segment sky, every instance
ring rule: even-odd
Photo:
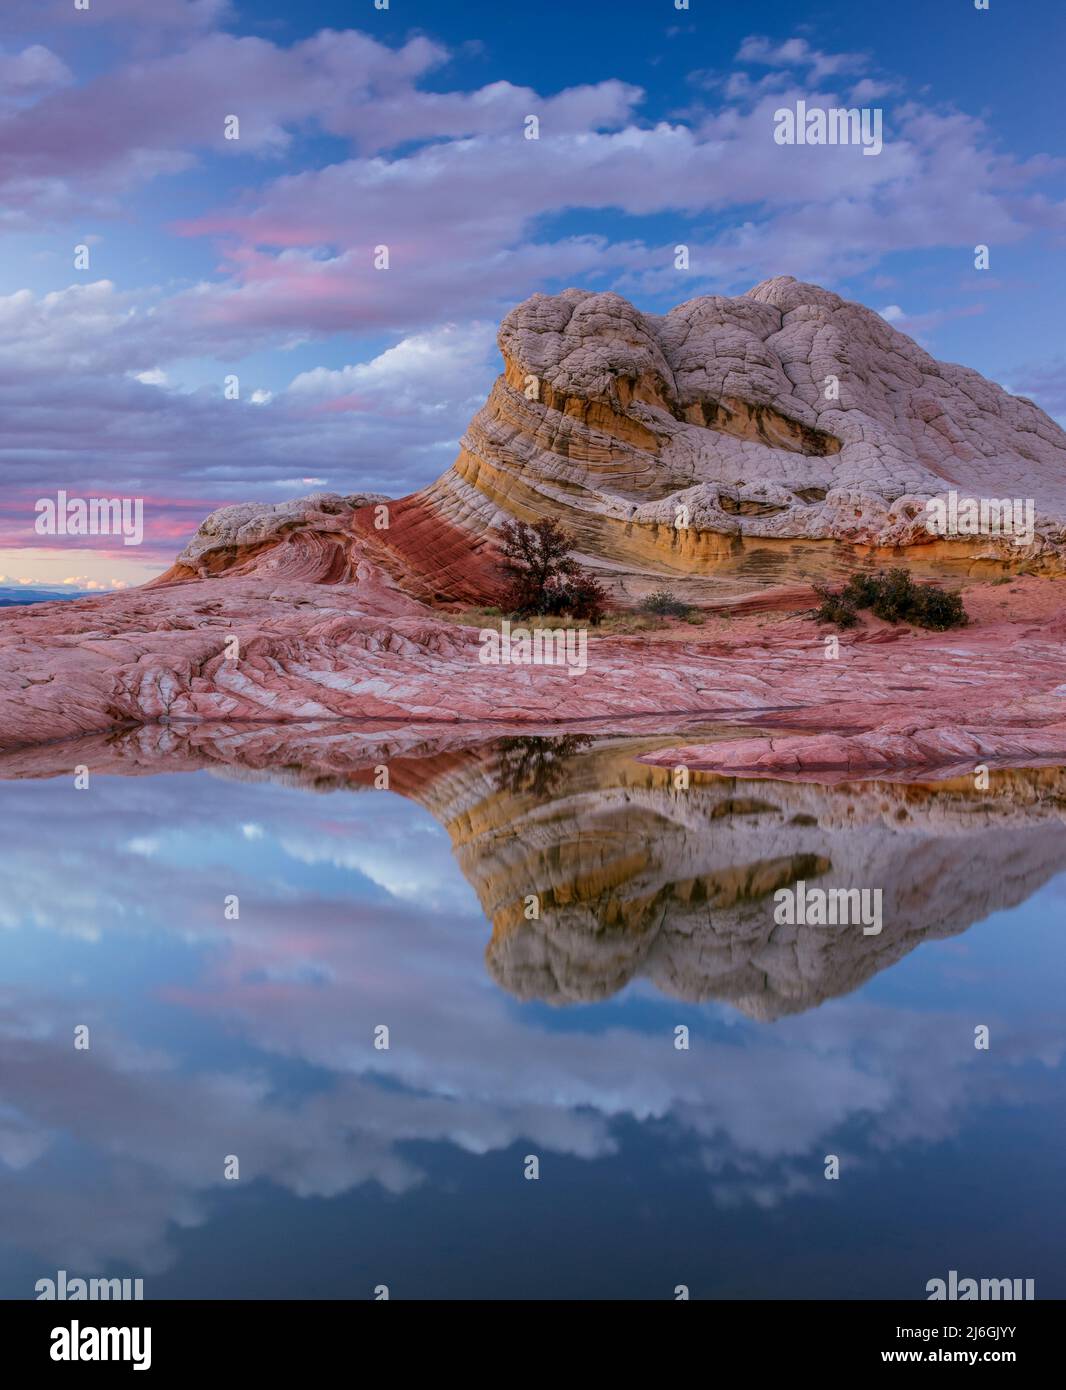
[[[0,26],[0,582],[102,587],[139,583],[166,568],[210,510],[235,501],[279,501],[313,491],[410,493],[443,473],[500,367],[494,335],[501,316],[528,295],[573,287],[616,291],[651,313],[703,294],[740,294],[771,275],[794,274],[872,306],[939,358],[965,363],[1066,421],[1066,355],[1061,332],[1066,180],[1058,64],[1038,60],[1066,40],[1066,11],[1058,0],[937,1],[721,4],[721,0],[543,0],[533,9],[482,0],[388,0],[142,0],[5,0]],[[881,109],[884,149],[776,145],[773,112],[798,101]],[[35,502],[67,496],[143,498],[144,543],[37,535]],[[975,269],[975,246],[989,247],[989,269]],[[676,245],[689,246],[689,268],[675,268]]]

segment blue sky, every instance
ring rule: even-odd
[[[8,581],[134,583],[163,568],[209,509],[236,500],[274,501],[318,488],[405,494],[440,475],[499,367],[493,336],[501,314],[531,293],[574,286],[616,290],[653,313],[700,293],[738,294],[775,273],[809,279],[877,308],[939,358],[963,362],[1066,417],[1061,270],[1066,212],[1057,65],[1035,60],[1066,38],[1063,6],[1048,0],[976,10],[969,0],[881,5],[690,2],[539,4],[534,11],[477,0],[448,6],[394,0],[388,11],[331,0],[185,0],[163,7],[132,0],[94,0],[84,14],[63,0],[10,0],[0,32],[0,403],[8,427],[1,445],[0,572]],[[145,497],[147,543],[140,549],[40,547],[32,503],[63,488],[71,494]],[[772,111],[798,100],[881,108],[886,144],[876,159],[851,149],[775,146]],[[389,272],[372,268],[373,247],[390,245]],[[226,115],[240,115],[240,141],[222,139]],[[673,269],[673,246],[690,246],[690,269]],[[991,269],[974,270],[976,244],[990,246]],[[521,138],[526,115],[539,116],[540,140]],[[222,398],[229,374],[241,378],[240,401]],[[89,246],[89,268],[73,268],[76,245]]]

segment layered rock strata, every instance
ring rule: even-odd
[[[568,290],[556,296],[535,295],[507,315],[498,334],[504,370],[464,436],[456,463],[438,482],[400,504],[396,528],[384,538],[396,566],[443,595],[472,600],[489,595],[494,537],[503,519],[558,516],[575,536],[582,558],[626,601],[666,584],[696,602],[745,585],[838,574],[860,565],[902,563],[922,574],[991,575],[1007,567],[1061,574],[1066,546],[1066,435],[1041,409],[960,365],[939,362],[875,312],[816,286],[777,276],[737,298],[695,298],[660,316],[642,313],[618,294]],[[928,528],[926,502],[956,497],[1033,502],[1034,531],[1024,545],[1012,535],[939,536]]]

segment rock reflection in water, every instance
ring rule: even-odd
[[[692,772],[687,788],[677,788],[672,770],[639,764],[633,742],[605,739],[580,748],[545,739],[524,752],[533,780],[515,781],[515,742],[471,752],[460,767],[432,780],[419,797],[448,828],[462,870],[475,889],[494,930],[486,959],[494,979],[518,997],[564,1002],[607,998],[640,974],[667,994],[687,1000],[720,999],[759,1019],[801,1011],[854,989],[926,939],[951,937],[994,911],[1017,905],[1066,864],[1066,775],[1057,770],[996,773],[988,792],[975,792],[971,783],[817,785],[740,780]],[[855,925],[813,926],[775,924],[773,894],[802,880],[826,887],[884,890],[884,930],[874,937]],[[528,894],[539,899],[539,919],[528,920],[523,906]]]
[[[81,761],[98,771],[133,775],[210,767],[226,775],[273,780],[317,791],[373,791],[387,767],[389,789],[423,805],[447,829],[459,867],[477,895],[492,930],[485,961],[494,980],[516,998],[561,1004],[607,999],[639,976],[667,995],[688,1001],[721,1000],[754,1018],[770,1020],[850,992],[924,941],[955,935],[993,912],[1017,905],[1066,865],[1066,771],[1045,768],[994,772],[988,791],[975,791],[971,779],[820,784],[739,779],[692,771],[682,787],[671,769],[640,762],[640,756],[677,741],[677,734],[581,732],[545,737],[532,730],[502,736],[473,726],[360,728],[311,723],[301,726],[207,725],[145,728],[9,755],[0,762],[0,777],[51,776]],[[774,892],[802,880],[826,888],[883,890],[883,931],[866,936],[857,925],[780,925],[774,921]],[[528,917],[528,899],[537,898],[538,917]]]
[[[693,774],[687,789],[641,758],[679,735],[582,728],[548,741],[529,729],[230,725],[144,728],[0,757],[0,923],[6,931],[0,994],[0,1295],[26,1297],[48,1271],[145,1276],[147,1296],[367,1297],[384,1276],[402,1297],[670,1297],[682,1269],[695,1297],[917,1297],[940,1268],[1024,1269],[1046,1297],[1061,1290],[1056,1214],[1062,1145],[1046,1118],[1062,1109],[1061,878],[1031,904],[949,946],[917,952],[882,984],[835,1000],[924,940],[947,937],[1036,891],[1063,863],[1064,778],[1054,771],[995,774],[987,794],[964,782],[820,787]],[[884,888],[884,931],[774,925],[773,890],[795,881]],[[522,1183],[522,1157],[543,1155],[547,1206]],[[845,1156],[844,1181],[824,1182],[825,1154]],[[992,1022],[993,1049],[974,1053],[973,1025]],[[241,1183],[224,1181],[222,1158],[240,1154]],[[72,1026],[91,1025],[91,1050],[72,1049]],[[76,765],[91,768],[91,790],[70,790]],[[539,920],[526,921],[521,904],[533,892],[543,903]],[[674,1050],[676,1025],[691,1029],[691,1052]],[[380,1022],[391,1027],[390,1051],[373,1046]],[[239,921],[221,910],[229,893],[240,895]],[[704,743],[733,729],[686,729]],[[1023,1182],[1035,1198],[1020,1214],[1015,1193]]]

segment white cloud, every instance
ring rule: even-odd
[[[89,591],[106,591],[114,587],[126,587],[125,582],[112,580],[107,582],[83,574],[74,576],[68,576],[62,580],[63,586]],[[27,580],[22,582],[32,582]]]
[[[392,843],[380,835],[370,844],[313,841],[290,836],[282,841],[282,848],[290,857],[308,865],[327,864],[335,868],[356,872],[385,890],[392,898],[430,908],[448,902],[454,911],[455,901],[451,849],[446,837],[434,828],[423,826],[416,852],[409,842]]]
[[[299,374],[288,387],[289,394],[331,400],[348,397],[392,405],[400,409],[439,410],[445,403],[483,397],[487,365],[495,356],[495,328],[485,321],[460,325],[448,323],[426,332],[408,336],[369,361],[336,369],[318,368]]]
[[[858,53],[827,53],[812,48],[804,38],[793,37],[775,45],[768,38],[761,36],[750,36],[744,39],[737,54],[737,61],[773,67],[797,67],[809,69],[809,77],[816,82],[824,77],[854,70],[863,66],[868,61],[865,55]]]
[[[69,85],[74,79],[70,68],[53,52],[40,44],[34,44],[17,53],[0,52],[0,107],[13,105],[26,98],[37,98],[47,91]]]
[[[124,847],[127,852],[143,857],[148,858],[156,856],[160,847],[160,843],[158,839],[151,837],[135,837],[126,842]]]

